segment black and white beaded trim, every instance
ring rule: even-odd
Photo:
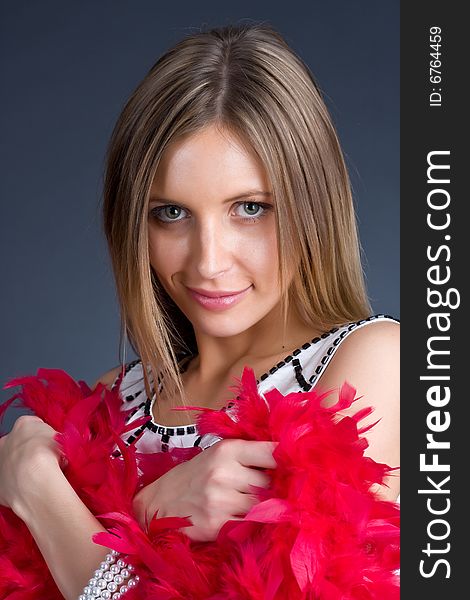
[[[123,373],[118,375],[113,383],[111,389],[113,390],[119,386],[124,379],[127,374],[135,367],[141,363],[141,359],[135,359],[135,360],[127,364]],[[132,394],[127,394],[124,398],[124,402],[130,402],[134,400],[143,393],[144,389],[142,389]],[[159,374],[157,381],[159,386],[161,383],[161,378]],[[121,393],[126,390],[121,387],[120,389]],[[127,387],[133,387],[134,383]]]
[[[339,335],[335,338],[321,359],[313,374],[309,379],[308,388],[304,391],[309,391],[313,386],[332,357],[341,341],[355,329],[365,323],[384,318],[391,319],[396,322],[399,322],[399,320],[389,315],[383,314],[377,314],[358,321],[349,323],[346,329],[343,329]]]
[[[163,426],[154,422],[151,418],[130,435],[124,442],[128,446],[137,441],[147,429],[153,432],[161,435],[163,448],[169,443],[170,437],[175,435],[179,436],[196,433],[196,424],[186,425],[188,426],[169,427]],[[147,397],[139,406],[133,409],[128,416],[126,422],[129,422],[131,417],[140,409],[144,406],[144,416],[152,416],[151,411],[152,402],[155,398],[155,394],[152,398]],[[179,367],[182,374],[187,366],[188,362],[183,363],[184,359],[191,356],[186,352],[182,352],[178,360]],[[128,365],[126,369],[126,374],[133,368],[142,362],[139,358]],[[140,390],[136,393],[125,397],[125,401],[131,401],[137,397],[144,390]],[[121,455],[120,450],[115,450],[112,455],[116,457]],[[162,378],[158,375],[158,381],[160,389]],[[113,386],[117,384],[118,379]]]
[[[302,366],[299,359],[297,358],[296,358],[292,360],[292,366],[294,367],[295,377],[299,386],[305,391],[309,391],[307,390],[310,389],[309,384],[305,379],[302,372]]]
[[[300,347],[295,349],[292,353],[287,356],[266,372],[262,374],[256,382],[258,384],[263,381],[283,367],[287,364],[292,363],[296,375],[296,379],[303,388],[302,379],[304,382],[301,372],[302,370],[299,359],[295,359],[302,351],[307,349],[313,345],[328,337],[340,329],[335,327],[330,330],[314,338],[310,341],[305,343]]]
[[[117,387],[128,372],[138,364],[140,363],[140,359],[135,359],[135,360],[129,363],[125,366],[124,373],[120,373],[116,378],[111,388],[113,390]]]

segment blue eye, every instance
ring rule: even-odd
[[[249,215],[248,217],[241,217],[245,220],[251,221],[255,221],[259,219],[267,214],[267,208],[269,208],[269,205],[260,204],[260,203],[252,201],[246,201],[238,204],[238,206],[243,206],[245,213]],[[260,214],[259,209],[263,209]],[[255,212],[251,212],[253,209]]]
[[[153,216],[164,223],[169,223],[183,220],[178,218],[184,209],[176,205],[166,205],[164,206],[156,208],[149,212]]]
[[[177,205],[165,205],[153,208],[149,213],[150,216],[156,219],[161,223],[168,224],[181,222],[189,217],[183,215],[187,210]],[[268,214],[269,210],[273,208],[271,205],[248,200],[236,203],[236,209],[242,206],[243,207],[244,215],[238,213],[237,215],[243,222],[256,222]],[[183,214],[182,218],[179,217]]]

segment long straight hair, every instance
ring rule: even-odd
[[[148,208],[150,188],[163,153],[173,142],[211,125],[228,131],[257,156],[265,168],[272,189],[276,217],[282,314],[285,322],[292,302],[306,324],[323,331],[344,323],[366,317],[371,311],[365,287],[350,181],[336,132],[320,91],[309,68],[276,30],[266,23],[252,23],[215,28],[188,35],[160,57],[130,97],[116,123],[107,151],[103,209],[104,226],[117,287],[123,331],[143,363],[146,392],[151,394],[151,383],[164,376],[166,389],[184,404],[184,392],[177,362],[178,351],[197,352],[193,327],[162,287],[150,265],[148,231]],[[295,277],[288,287],[285,280],[295,263]]]

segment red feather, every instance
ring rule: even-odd
[[[355,389],[347,382],[341,387],[337,403],[325,409],[321,402],[330,392],[294,392],[284,396],[275,388],[260,396],[253,370],[247,366],[239,379],[233,417],[227,412],[201,408],[197,430],[224,438],[278,441],[274,454],[277,465],[271,472],[271,487],[252,489],[259,501],[242,520],[227,521],[215,542],[192,542],[183,532],[191,523],[190,519],[154,516],[145,531],[140,528],[132,510],[132,500],[140,488],[202,451],[198,448],[173,449],[169,452],[143,454],[124,444],[121,437],[151,417],[128,423],[117,385],[110,392],[100,384],[94,391],[59,370],[40,369],[37,375],[12,379],[4,388],[21,387],[21,391],[0,406],[0,423],[7,407],[18,401],[57,430],[56,441],[68,462],[64,472],[75,491],[108,531],[93,535],[93,542],[120,551],[134,566],[141,579],[139,585],[126,593],[126,599],[257,600],[399,600],[399,581],[395,573],[399,566],[399,506],[379,499],[370,489],[372,483],[381,483],[393,469],[364,456],[368,441],[361,435],[373,426],[357,427],[372,409],[364,409],[347,418],[339,413],[355,403]],[[10,509],[0,506],[0,598],[9,600],[56,599],[62,598],[29,531]],[[116,444],[122,455],[118,458],[111,456]]]

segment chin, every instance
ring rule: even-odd
[[[233,313],[229,315],[228,313],[222,316],[220,313],[209,316],[209,318],[191,320],[197,330],[206,335],[214,337],[230,337],[238,335],[246,331],[256,324],[262,317],[261,315],[259,319],[252,317],[248,319],[244,319]]]
[[[252,324],[250,323],[245,326],[238,321],[235,323],[228,323],[227,325],[221,324],[215,324],[201,323],[197,325],[198,331],[208,336],[215,337],[232,337],[240,334],[247,330]]]

